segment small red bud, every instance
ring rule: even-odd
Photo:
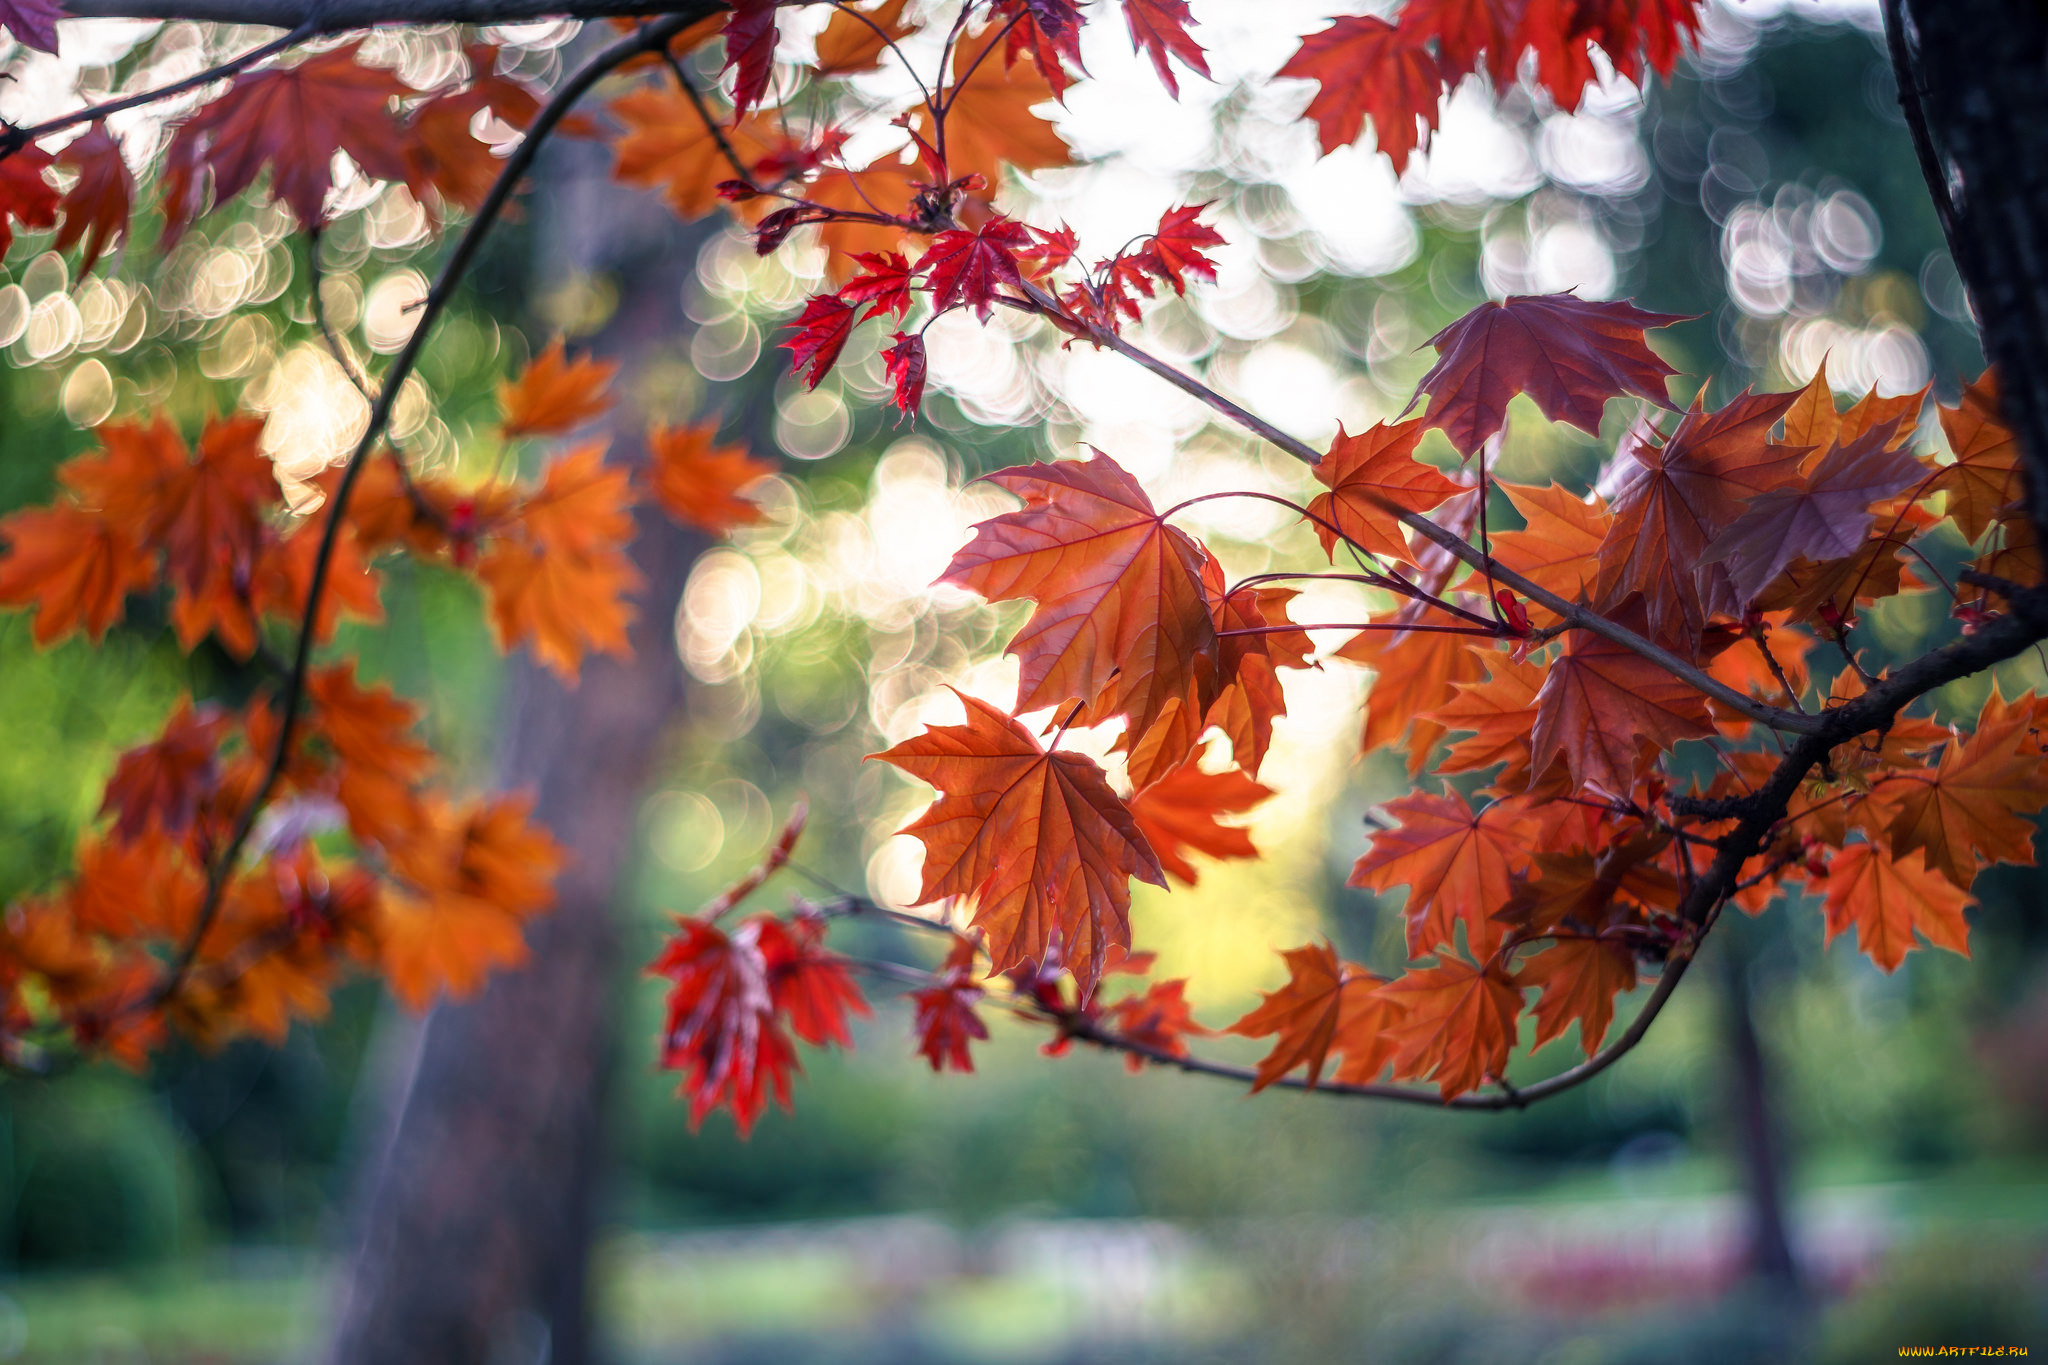
[[[1518,638],[1524,638],[1533,633],[1533,626],[1525,608],[1508,589],[1496,589],[1494,600],[1503,617],[1503,623],[1510,634]]]

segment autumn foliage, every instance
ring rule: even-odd
[[[1214,282],[1222,236],[1193,202],[1092,259],[1067,225],[1020,222],[996,202],[1002,176],[1071,159],[1045,111],[1079,78],[1082,26],[1118,21],[1170,93],[1210,70],[1183,0],[967,0],[964,6],[836,5],[796,63],[770,0],[743,0],[705,20],[644,23],[607,50],[602,117],[572,130],[608,139],[617,175],[692,219],[726,205],[765,256],[802,234],[828,252],[827,285],[792,316],[782,345],[803,384],[817,387],[870,327],[900,421],[924,403],[933,320],[1007,310],[1150,369],[1312,466],[1320,492],[1292,508],[1323,558],[1240,579],[1107,451],[989,474],[1018,505],[977,525],[940,581],[1019,609],[1014,703],[959,693],[960,716],[872,756],[931,789],[915,903],[892,909],[854,891],[742,915],[742,903],[789,864],[800,813],[754,875],[679,924],[650,971],[668,984],[661,1064],[677,1072],[694,1120],[726,1107],[742,1132],[790,1092],[800,1047],[852,1047],[865,974],[906,981],[916,1050],[936,1070],[971,1070],[992,1007],[1051,1027],[1053,1053],[1080,1043],[1245,1080],[1493,1107],[1527,1100],[1507,1074],[1516,1049],[1573,1033],[1588,1065],[1541,1083],[1559,1090],[1633,1046],[1726,910],[1814,915],[1888,971],[1925,946],[1966,954],[1971,883],[1991,863],[2032,863],[2048,700],[1993,692],[1971,727],[1940,725],[1913,704],[2039,639],[2015,611],[2043,576],[2015,442],[1987,372],[1949,406],[1873,392],[1840,411],[1824,371],[1800,390],[1709,399],[1652,344],[1679,317],[1569,293],[1489,301],[1443,329],[1406,412],[1311,449],[1240,411],[1125,336],[1154,301]],[[758,519],[746,489],[773,468],[706,423],[654,429],[629,463],[590,430],[610,409],[614,365],[552,343],[503,389],[500,438],[559,443],[540,475],[467,480],[417,471],[377,427],[319,485],[320,507],[288,510],[255,418],[230,413],[187,433],[160,416],[110,420],[60,473],[54,499],[0,521],[0,603],[33,612],[36,641],[106,636],[140,598],[161,601],[185,650],[210,642],[273,678],[242,705],[192,697],[116,765],[70,875],[8,909],[0,955],[6,1048],[24,1064],[60,1040],[136,1063],[173,1028],[208,1042],[317,1015],[344,970],[371,970],[416,1007],[518,962],[562,855],[517,796],[449,792],[411,706],[330,651],[340,621],[379,617],[381,566],[404,554],[471,576],[497,638],[572,681],[590,654],[624,655],[640,577],[626,550],[642,502],[713,535]],[[350,43],[237,71],[173,129],[152,185],[138,187],[105,123],[77,118],[0,143],[0,234],[49,232],[90,271],[147,202],[171,240],[214,207],[253,190],[315,234],[329,211],[336,154],[481,232],[526,168],[476,136],[488,120],[543,136],[563,115],[473,44],[460,78],[418,89]],[[1320,942],[1277,945],[1276,989],[1223,1031],[1267,1049],[1247,1068],[1195,1056],[1189,1042],[1213,1036],[1130,936],[1131,883],[1195,883],[1206,860],[1258,856],[1239,819],[1273,794],[1260,778],[1295,672],[1368,668],[1361,747],[1400,749],[1418,785],[1375,815],[1349,882],[1403,903],[1406,969],[1382,976]],[[1325,151],[1371,133],[1397,170],[1426,147],[1445,94],[1468,78],[1529,85],[1566,110],[1608,69],[1629,80],[1669,74],[1700,24],[1696,0],[1612,4],[1411,0],[1393,18],[1341,17],[1302,38],[1276,78],[1298,82]],[[1964,640],[1888,674],[1869,673],[1854,630],[1873,603],[1907,593],[1943,593]],[[1500,452],[1536,414],[1614,441],[1596,487],[1500,481]],[[847,82],[912,51],[917,96],[891,114],[901,151],[848,161],[860,101]],[[834,921],[864,914],[931,931],[946,947],[926,966],[856,962],[829,946]],[[1297,586],[1326,576],[1371,589],[1378,606],[1356,622],[1295,620]],[[0,23],[34,47],[54,43],[51,6],[0,0]],[[1975,547],[1962,582],[1944,580],[1917,544],[1940,531]],[[1111,735],[1107,765],[1067,742],[1077,729]],[[689,84],[706,59],[728,76],[724,95]],[[413,350],[376,381],[395,393]]]

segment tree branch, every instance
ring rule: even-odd
[[[190,932],[149,1001],[158,1008],[176,996],[200,953],[203,940],[217,918],[237,862],[288,761],[310,670],[317,622],[350,497],[371,452],[381,439],[405,382],[417,364],[429,336],[544,143],[577,102],[606,75],[636,55],[663,47],[677,32],[716,10],[707,0],[697,0],[694,10],[669,16],[604,49],[565,82],[537,115],[523,140],[507,159],[490,191],[441,270],[422,307],[418,323],[383,378],[366,427],[345,466],[332,499],[314,563],[291,669],[282,695],[280,729],[264,775],[208,872],[204,897]]]

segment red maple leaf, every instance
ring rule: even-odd
[[[892,402],[905,414],[915,415],[920,407],[927,375],[927,356],[922,333],[910,334],[898,332],[891,336],[895,344],[883,352],[886,375],[893,384]]]
[[[1124,0],[1124,11],[1135,52],[1141,51],[1149,55],[1160,79],[1171,95],[1178,96],[1178,85],[1169,63],[1169,54],[1178,58],[1190,68],[1205,77],[1210,75],[1203,50],[1186,30],[1193,20],[1187,0]]]
[[[777,42],[777,0],[735,0],[724,30],[725,44],[725,70],[737,72],[733,97],[735,119],[744,117],[765,95],[772,75],[774,53]]]
[[[788,923],[769,916],[756,917],[758,941],[766,969],[771,1001],[776,1012],[787,1018],[790,1028],[800,1039],[817,1047],[832,1043],[848,1049],[853,1046],[846,1015],[868,1016],[870,1011],[844,959],[824,949],[825,923],[817,915],[800,915]]]
[[[1607,399],[1631,394],[1670,408],[1664,380],[1675,371],[1646,346],[1645,331],[1688,320],[1686,316],[1648,312],[1623,301],[1595,302],[1565,293],[1519,297],[1483,304],[1430,339],[1440,357],[1416,388],[1431,397],[1423,419],[1426,426],[1442,428],[1458,451],[1468,456],[1502,428],[1509,400],[1526,393],[1546,415],[1597,435]]]
[[[116,814],[115,837],[123,843],[134,843],[152,826],[173,837],[181,836],[192,823],[201,802],[214,783],[216,751],[230,720],[212,707],[194,709],[188,696],[180,702],[157,739],[122,754],[106,786],[100,813]]]
[[[1211,1032],[1193,1020],[1190,1006],[1184,997],[1185,980],[1174,979],[1155,983],[1144,993],[1117,1001],[1105,1010],[1105,1016],[1120,1037],[1177,1057],[1188,1056],[1186,1037],[1210,1036]],[[1146,1060],[1134,1054],[1126,1057],[1127,1068],[1134,1073],[1141,1070]]]
[[[311,56],[295,66],[244,73],[227,90],[177,129],[166,157],[166,236],[174,240],[192,220],[199,191],[196,173],[201,165],[212,168],[215,202],[225,202],[249,187],[265,167],[272,169],[272,191],[307,227],[321,224],[336,151],[344,152],[371,177],[404,181],[409,170],[404,128],[392,105],[395,100],[416,93],[390,69],[364,66],[358,60],[360,41]]]
[[[990,1034],[973,1007],[985,994],[980,988],[968,984],[963,975],[954,974],[937,986],[908,993],[915,1007],[914,1029],[919,1045],[916,1051],[928,1059],[934,1073],[949,1067],[968,1074],[974,1070],[968,1044],[973,1040],[986,1040]]]
[[[681,1093],[688,1098],[692,1130],[720,1104],[729,1105],[738,1132],[745,1137],[771,1097],[788,1108],[790,1075],[797,1065],[793,1046],[775,1019],[766,958],[759,941],[761,920],[747,923],[730,937],[706,920],[678,917],[679,930],[648,970],[671,981],[661,1052],[662,1067],[684,1072]]]
[[[997,214],[975,230],[951,230],[939,234],[914,267],[927,276],[935,308],[942,310],[958,305],[972,306],[984,322],[990,315],[1000,285],[1021,286],[1016,252],[1030,244],[1030,236],[1022,225]]]
[[[57,225],[58,191],[44,178],[43,171],[53,163],[50,155],[31,143],[0,161],[0,257],[4,257],[13,242],[13,221],[30,230],[48,229]]]
[[[868,303],[873,304],[863,320],[891,312],[900,320],[911,307],[911,283],[915,272],[907,259],[898,251],[855,254],[852,259],[862,267],[862,273],[849,280],[838,292],[841,299],[853,304]]]
[[[808,366],[807,388],[814,389],[834,366],[857,320],[854,306],[835,294],[818,294],[809,299],[802,314],[791,326],[796,329],[796,336],[781,345],[792,353],[791,371],[801,374]]]
[[[1216,263],[1203,253],[1203,248],[1224,245],[1224,239],[1216,229],[1197,220],[1209,203],[1171,208],[1163,214],[1155,231],[1143,251],[1143,259],[1148,267],[1173,287],[1177,294],[1184,294],[1186,276],[1213,282],[1216,278]]]
[[[1322,151],[1329,152],[1357,140],[1369,115],[1379,147],[1399,174],[1418,144],[1417,122],[1429,129],[1436,127],[1445,79],[1436,57],[1416,37],[1377,17],[1337,17],[1329,28],[1303,38],[1299,49],[1277,75],[1319,81],[1320,89],[1307,107],[1307,116],[1317,123]]]
[[[125,234],[132,209],[134,182],[119,143],[108,134],[103,124],[96,123],[58,153],[57,162],[77,172],[77,180],[62,198],[63,222],[54,244],[59,252],[85,242],[79,268],[80,276],[90,272],[115,234]]]

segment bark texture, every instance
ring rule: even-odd
[[[1976,312],[1986,356],[1999,370],[2003,414],[2019,438],[2026,460],[2029,511],[2037,531],[2048,536],[2048,332],[2048,5],[2038,0],[1887,0],[1887,18],[1900,94],[1950,246]]]
[[[522,655],[512,661],[503,718],[502,785],[536,790],[536,815],[571,852],[554,911],[533,924],[529,965],[495,979],[475,1001],[434,1009],[399,1075],[391,1135],[370,1170],[358,1216],[361,1238],[342,1296],[329,1356],[334,1365],[468,1365],[511,1361],[579,1365],[592,1357],[585,1277],[602,1162],[604,1093],[613,1050],[620,971],[612,908],[657,738],[683,694],[672,634],[679,592],[702,540],[659,515],[642,515],[631,554],[646,580],[631,662],[593,657],[572,691]],[[601,156],[573,147],[549,169],[539,206],[543,285],[598,272],[619,280],[620,310],[596,344],[627,364],[618,388],[629,392],[633,372],[686,333],[680,302],[699,238],[676,232],[671,218],[610,188]],[[611,459],[638,458],[638,418],[622,412]]]

